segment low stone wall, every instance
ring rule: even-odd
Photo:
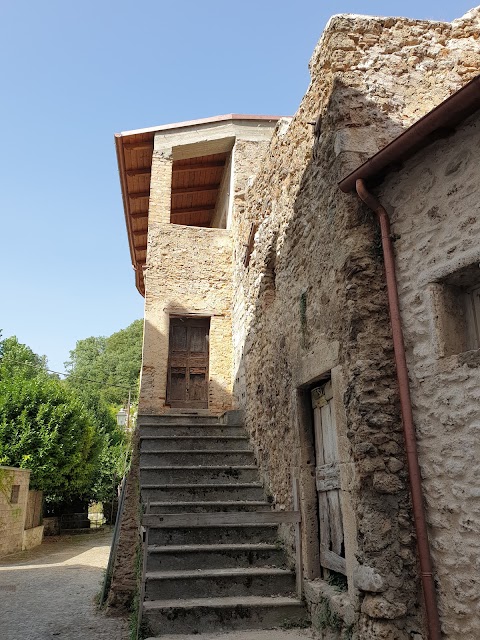
[[[25,529],[23,532],[22,550],[28,550],[40,545],[42,543],[44,534],[44,526],[40,525],[29,529]]]
[[[30,474],[29,470],[10,467],[0,466],[0,557],[18,551],[22,551],[24,529],[27,507]]]
[[[55,536],[60,534],[60,522],[58,517],[43,517],[44,535],[47,536]]]
[[[43,491],[33,490],[29,490],[27,503],[25,523],[25,529],[31,529],[39,526],[42,524],[43,508]]]

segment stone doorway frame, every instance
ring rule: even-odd
[[[302,517],[304,578],[308,580],[321,579],[318,500],[315,473],[315,447],[313,417],[311,405],[311,389],[331,379],[333,392],[339,451],[341,461],[342,511],[344,515],[344,527],[348,590],[353,596],[353,572],[356,565],[355,554],[357,547],[357,527],[351,492],[354,480],[354,465],[350,456],[349,445],[346,435],[347,427],[346,416],[343,402],[344,384],[342,367],[338,365],[321,370],[317,375],[312,375],[312,370],[319,369],[317,359],[314,367],[304,365],[314,363],[314,358],[308,362],[303,361],[295,372],[296,383],[295,394],[295,426],[297,446],[297,467],[293,472],[299,478],[300,492],[300,502]]]

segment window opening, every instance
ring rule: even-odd
[[[172,171],[170,222],[176,224],[199,227],[226,228],[230,195],[230,153],[219,153],[174,161]]]
[[[432,285],[432,289],[434,298],[435,322],[439,346],[440,356],[448,356],[458,354],[466,351],[480,349],[480,265],[476,263],[459,270],[448,276],[439,282]]]
[[[20,485],[13,485],[11,489],[10,502],[12,504],[18,504],[19,498],[20,489]]]

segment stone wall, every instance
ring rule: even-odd
[[[347,572],[351,607],[356,611],[355,627],[361,639],[424,637],[415,549],[391,341],[378,230],[369,212],[353,197],[338,192],[337,181],[470,79],[479,70],[478,19],[475,12],[451,24],[401,19],[336,16],[329,23],[310,62],[311,84],[292,122],[280,122],[256,177],[246,193],[242,218],[234,230],[234,335],[236,372],[234,395],[243,399],[249,427],[265,481],[279,508],[291,506],[291,474],[300,474],[305,524],[305,559],[308,578],[319,574],[314,547],[317,542],[312,453],[302,403],[310,384],[322,377],[331,377],[334,388],[342,469],[342,505],[345,515]],[[240,259],[252,225],[258,225],[248,267]]]
[[[170,224],[172,156],[170,152],[154,152],[152,163],[151,194],[149,210],[148,243],[148,258],[145,273],[145,315],[144,348],[139,409],[140,414],[153,414],[165,412],[167,373],[170,315],[210,316],[209,409],[216,414],[231,408],[232,385],[231,322],[232,250],[230,232],[224,229],[202,228]]]
[[[22,550],[25,521],[29,489],[30,471],[25,469],[20,469],[9,467],[0,466],[0,557],[18,551]],[[18,490],[13,488],[18,486]]]
[[[149,222],[149,265],[145,272],[146,295],[145,304],[145,341],[139,410],[143,414],[165,412],[170,315],[187,315],[210,316],[209,406],[213,413],[220,413],[231,408],[232,385],[231,378],[232,363],[231,348],[231,276],[232,253],[230,232],[226,230]]]
[[[480,224],[479,188],[480,180],[480,118],[477,114],[446,140],[437,142],[418,153],[397,173],[392,173],[378,191],[379,198],[391,215],[395,244],[399,290],[424,490],[443,629],[446,637],[456,640],[480,637],[480,574],[478,563],[480,552],[480,447],[478,437],[479,420],[480,356],[478,349],[468,351],[460,340],[465,328],[461,305],[455,305],[452,327],[441,323],[450,278],[461,269],[473,265],[472,284],[480,285],[480,250],[479,246]]]
[[[149,209],[147,266],[144,271],[146,288],[144,345],[139,414],[154,414],[170,410],[165,405],[170,315],[210,316],[209,410],[214,413],[222,413],[238,405],[241,400],[233,398],[232,308],[233,260],[241,260],[245,247],[232,246],[232,237],[243,235],[235,230],[242,225],[246,182],[255,172],[271,137],[274,125],[267,120],[241,122],[221,128],[214,127],[212,131],[176,133],[172,138],[165,134],[157,135],[153,154]],[[231,150],[219,192],[213,223],[228,228],[203,228],[170,223],[172,168],[172,159],[201,153]],[[241,343],[241,336],[237,335],[233,344]]]
[[[245,409],[245,382],[244,349],[246,334],[246,313],[244,283],[241,277],[243,264],[248,250],[248,241],[252,226],[256,222],[256,217],[245,205],[245,195],[261,160],[266,154],[268,147],[268,142],[237,140],[233,153],[235,165],[233,188],[233,213],[231,223],[231,230],[233,242],[233,262],[235,266],[233,274],[232,322],[234,327],[233,336],[233,366],[235,406]]]

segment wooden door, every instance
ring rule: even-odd
[[[320,543],[320,563],[323,569],[330,570],[346,574],[343,524],[340,497],[340,475],[336,427],[331,380],[329,382],[313,389],[311,393],[314,418],[315,448],[316,456],[316,484],[318,496]]]
[[[209,349],[209,326],[210,322],[208,318],[172,318],[170,322],[169,356],[167,390],[167,403],[173,408],[208,408],[208,371]]]

